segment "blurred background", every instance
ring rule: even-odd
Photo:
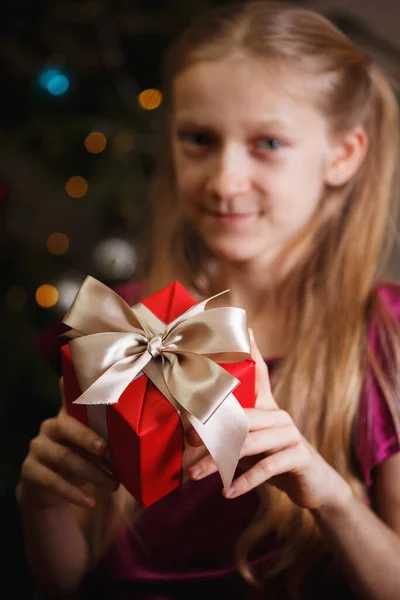
[[[21,463],[42,420],[56,413],[59,405],[58,375],[34,347],[36,336],[65,314],[87,273],[112,286],[134,279],[147,217],[147,192],[157,147],[159,114],[162,103],[160,61],[164,48],[189,20],[207,7],[230,2],[213,0],[2,0],[0,7],[0,66],[1,70],[0,119],[0,327],[1,336],[0,357],[0,512],[1,550],[16,570],[11,581],[13,597],[32,598],[32,584],[25,564],[14,494]],[[313,2],[297,2],[322,11],[377,60],[389,75],[396,89],[400,88],[400,43],[399,38],[400,2],[396,0],[322,0]],[[400,275],[398,254],[395,250],[390,262],[390,273]]]

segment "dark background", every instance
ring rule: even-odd
[[[138,95],[146,89],[160,89],[160,57],[167,44],[193,16],[210,6],[230,3],[214,0],[81,0],[2,0],[0,7],[0,320],[1,343],[0,348],[0,550],[5,557],[2,597],[32,598],[33,589],[23,552],[18,514],[14,496],[21,463],[42,420],[57,413],[59,403],[57,374],[36,349],[35,338],[66,312],[80,284],[88,273],[112,286],[135,277],[136,256],[140,253],[147,216],[147,191],[157,146],[159,111],[139,104]],[[400,10],[398,1],[327,1],[298,3],[322,10],[378,60],[390,75],[395,86],[400,82],[400,44],[397,40]],[[89,186],[82,197],[71,197],[64,186],[71,176],[82,176]],[[106,140],[105,150],[95,154],[86,149],[84,141],[91,132],[101,132]],[[68,248],[52,247],[48,237],[60,232],[68,242]],[[53,285],[53,292],[37,296],[37,290],[44,285]],[[399,274],[396,251],[391,260],[391,273]]]

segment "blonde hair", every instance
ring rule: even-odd
[[[398,115],[396,99],[386,78],[376,64],[328,20],[315,12],[283,3],[251,2],[212,11],[196,21],[171,48],[166,57],[164,94],[166,121],[164,142],[152,191],[154,213],[150,289],[154,290],[175,279],[202,295],[207,294],[213,257],[184,216],[176,200],[173,163],[168,144],[168,113],[173,110],[172,85],[177,74],[196,62],[221,59],[238,52],[261,58],[283,61],[297,67],[318,84],[315,100],[330,124],[332,133],[344,132],[358,125],[364,126],[370,141],[363,164],[352,181],[338,189],[327,189],[311,222],[287,247],[276,264],[277,274],[275,296],[285,314],[287,350],[278,367],[273,381],[274,395],[280,407],[288,411],[305,437],[348,482],[359,499],[365,494],[354,456],[353,442],[359,404],[368,358],[368,324],[374,316],[380,320],[383,345],[394,367],[392,375],[387,375],[371,354],[369,362],[395,416],[400,415],[396,397],[399,357],[396,325],[373,291],[376,287],[392,212],[392,203],[398,153]],[[252,579],[247,563],[247,555],[258,539],[268,532],[274,532],[281,550],[276,560],[265,567],[264,575],[283,574],[294,588],[306,572],[304,558],[323,556],[326,550],[310,511],[298,507],[280,490],[268,484],[259,488],[267,510],[238,540],[236,558],[245,578]]]

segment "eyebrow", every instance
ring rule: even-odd
[[[280,128],[286,129],[291,126],[290,122],[279,119],[266,119],[258,121],[248,121],[242,123],[243,127],[245,128],[257,130],[257,129]],[[201,128],[207,130],[214,130],[219,128],[199,118],[187,117],[178,117],[174,120],[178,127],[196,128]]]

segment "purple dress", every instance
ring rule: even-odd
[[[225,500],[221,493],[220,475],[216,474],[198,482],[188,482],[144,511],[135,526],[135,534],[128,530],[118,538],[109,549],[99,568],[90,575],[82,593],[82,597],[146,600],[174,600],[182,598],[199,599],[207,595],[240,600],[289,600],[289,596],[281,589],[279,581],[266,583],[263,587],[256,588],[245,583],[234,565],[233,552],[235,541],[257,511],[258,495],[254,491],[233,500]],[[374,480],[374,468],[383,461],[400,451],[399,441],[391,414],[375,380],[367,376],[361,400],[357,438],[357,459],[361,477],[369,490]],[[298,600],[334,599],[349,600],[354,598],[346,583],[324,563],[315,569]],[[266,536],[254,549],[250,557],[252,566],[262,565],[279,550],[272,536]],[[47,331],[39,342],[42,352],[58,367],[58,344],[55,334],[61,330],[57,324],[52,331]],[[393,286],[382,286],[378,293],[400,319],[400,288]],[[128,284],[115,290],[131,305],[140,300],[140,288],[135,284]],[[379,350],[374,325],[369,329],[374,351],[379,360]],[[268,365],[273,369],[273,362]]]

